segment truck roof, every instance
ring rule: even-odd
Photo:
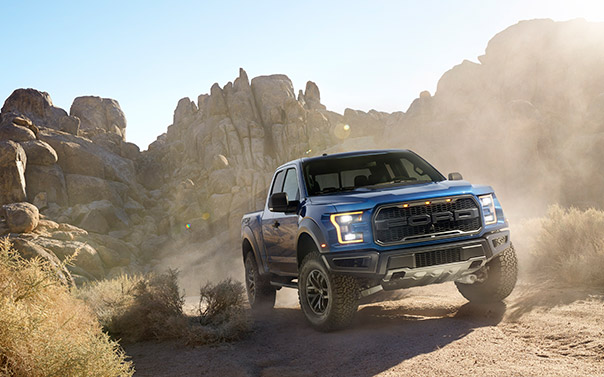
[[[355,156],[369,155],[378,154],[393,153],[398,152],[410,152],[406,149],[379,149],[377,150],[367,150],[337,153],[312,157],[306,157],[293,160],[283,164],[277,168],[277,170],[287,165],[291,165],[291,164],[317,160],[329,158],[343,158]]]

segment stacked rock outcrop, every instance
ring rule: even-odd
[[[92,97],[83,97],[75,99],[71,115],[53,105],[49,94],[32,89],[17,89],[5,102],[0,113],[0,172],[2,177],[0,191],[1,218],[0,235],[8,235],[18,249],[28,256],[42,256],[55,266],[57,257],[61,260],[74,254],[75,266],[69,267],[75,275],[76,281],[101,278],[110,273],[119,273],[129,269],[138,270],[137,257],[143,240],[131,238],[133,228],[145,226],[145,219],[130,208],[142,208],[151,201],[146,191],[136,180],[135,160],[141,155],[137,146],[124,141],[126,122],[117,101]],[[80,115],[84,120],[80,129]]]

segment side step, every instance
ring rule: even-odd
[[[298,289],[298,285],[297,282],[281,282],[271,281],[270,284],[274,286],[280,287],[284,287],[289,288]]]

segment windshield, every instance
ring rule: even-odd
[[[340,157],[338,156],[315,159],[302,163],[306,187],[310,197],[335,192],[353,190],[364,187],[368,189],[383,187],[442,181],[444,177],[435,169],[424,160],[412,152],[403,151],[399,152],[388,152],[376,154]]]

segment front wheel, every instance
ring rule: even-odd
[[[471,284],[456,283],[457,288],[462,295],[471,302],[482,303],[498,302],[501,301],[510,295],[514,288],[517,280],[518,268],[518,264],[516,254],[512,244],[510,247],[502,251],[500,255],[493,259],[485,266],[487,276],[484,281]]]
[[[260,275],[253,253],[251,252],[246,255],[245,262],[245,281],[249,304],[253,310],[266,309],[274,308],[276,295],[276,289],[270,284],[270,280]]]
[[[305,257],[301,265],[298,286],[300,305],[307,319],[313,327],[321,331],[331,331],[344,328],[350,325],[357,310],[359,289],[356,280],[350,276],[332,274],[327,269],[318,253],[311,253]]]

